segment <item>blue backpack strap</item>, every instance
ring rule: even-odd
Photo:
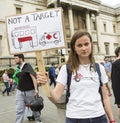
[[[96,71],[98,73],[100,85],[101,87],[103,84],[101,80],[101,74],[100,67],[98,63],[95,63]]]
[[[99,90],[99,92],[101,96],[102,102],[103,104],[103,99],[102,90],[102,86],[103,84],[101,80],[101,74],[100,67],[98,63],[95,63],[96,71],[98,73],[100,85]]]
[[[67,84],[66,97],[66,105],[68,103],[70,95],[70,91],[71,79],[72,74],[70,70],[69,69],[69,64],[66,64],[67,76]]]

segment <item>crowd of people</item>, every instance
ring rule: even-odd
[[[69,82],[69,92],[68,101],[66,104],[66,123],[115,123],[115,120],[110,101],[108,96],[115,96],[115,104],[117,104],[119,117],[120,117],[120,75],[119,77],[120,71],[120,47],[116,48],[115,52],[116,58],[111,64],[108,57],[105,57],[103,62],[100,64],[96,63],[93,53],[93,44],[91,35],[87,32],[77,31],[73,36],[70,43],[71,49],[68,60],[65,64],[60,67],[54,63],[52,63],[48,73],[47,74],[42,72],[37,72],[37,75],[30,64],[25,62],[23,54],[15,54],[14,56],[17,67],[15,72],[11,79],[8,75],[7,70],[5,70],[2,77],[5,85],[5,88],[2,93],[4,96],[5,92],[9,95],[10,90],[14,90],[17,84],[16,99],[16,123],[23,123],[25,108],[26,104],[30,104],[31,100],[40,95],[38,85],[40,83],[45,85],[48,81],[50,86],[54,83],[54,88],[50,88],[50,95],[49,99],[55,104],[60,98],[65,89],[68,89],[68,84]],[[37,123],[42,123],[41,118],[41,112],[33,111],[33,115]],[[113,95],[109,86],[108,82],[111,82],[112,87],[113,91]],[[71,77],[68,82],[68,71],[70,75],[71,73]],[[10,82],[14,80],[15,84],[12,83],[13,87],[11,86]]]

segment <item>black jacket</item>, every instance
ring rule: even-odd
[[[18,87],[17,88],[22,91],[34,90],[32,89],[34,89],[34,85],[32,79],[30,75],[31,74],[35,76],[35,73],[32,67],[29,63],[25,63],[22,69],[22,71],[17,74],[18,80]]]
[[[120,104],[120,59],[116,60],[116,61],[112,63],[112,70],[111,74],[112,86],[113,91],[115,98],[115,104]]]

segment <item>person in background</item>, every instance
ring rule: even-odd
[[[92,39],[91,35],[87,32],[85,32],[77,31],[73,36],[70,43],[71,49],[67,63],[69,66],[70,71],[72,74],[71,78],[70,93],[69,100],[66,105],[66,123],[108,123],[106,116],[106,112],[107,114],[109,119],[109,123],[115,123],[114,117],[112,111],[109,98],[106,91],[106,86],[104,85],[108,82],[108,78],[106,74],[105,70],[103,66],[99,64],[100,69],[101,73],[101,80],[103,84],[102,88],[103,102],[102,104],[101,96],[99,92],[100,85],[99,78],[98,73],[97,75],[96,69],[95,62],[93,54],[93,46]],[[60,71],[56,80],[57,83],[54,89],[50,89],[51,98],[50,98],[54,103],[58,101],[63,93],[65,88],[67,85],[67,74],[66,65],[63,65],[60,70]],[[37,82],[40,83],[44,84],[49,81],[48,80],[47,76],[43,73],[38,71],[37,76]],[[104,102],[104,107],[103,105]]]
[[[12,92],[13,80],[14,79],[10,78],[9,83],[9,92]]]
[[[115,50],[116,59],[115,60],[112,64],[112,70],[111,74],[112,86],[113,92],[115,99],[115,104],[117,104],[118,108],[118,114],[120,119],[120,47],[117,47]]]
[[[104,66],[104,62],[100,62],[100,64]]]
[[[53,83],[55,88],[56,84],[56,78],[55,67],[55,63],[52,63],[50,68],[49,71],[49,75],[50,83],[50,87]]]
[[[13,78],[13,84],[11,90],[11,91],[13,95],[17,86],[17,84],[15,80]]]
[[[3,74],[2,77],[5,87],[6,88],[2,91],[3,97],[6,92],[7,92],[7,96],[9,96],[9,84],[10,78],[9,78],[7,69],[5,69]]]
[[[28,104],[30,105],[30,103],[33,99],[34,100],[35,97],[39,96],[38,88],[37,86],[36,75],[31,65],[30,64],[25,62],[24,59],[24,55],[22,54],[16,54],[15,56],[14,54],[16,64],[19,66],[20,70],[20,72],[18,72],[16,76],[18,77],[18,82],[16,96],[16,123],[23,123],[24,115],[26,104]],[[36,123],[42,123],[40,117],[40,112],[37,112],[33,111],[33,114],[35,118]]]
[[[9,82],[9,93],[13,92],[12,91],[13,81],[12,72],[11,74],[8,70]]]
[[[13,75],[13,85],[11,90],[13,94],[14,93],[16,86],[17,88],[18,83],[18,79],[17,75],[20,71],[20,70],[19,66],[17,66]]]
[[[58,75],[59,73],[59,71],[60,69],[58,64],[55,69],[56,79]]]
[[[104,60],[105,61],[104,65],[106,73],[108,77],[109,81],[111,81],[111,69],[112,65],[109,61],[107,57],[105,57]],[[107,82],[106,84],[106,87],[108,91],[108,96],[112,96],[112,94],[109,86]]]

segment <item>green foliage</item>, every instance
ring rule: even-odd
[[[2,70],[0,70],[0,84],[3,83],[2,76],[4,71]]]
[[[47,67],[45,67],[46,72],[48,72],[50,67],[45,66]]]
[[[34,71],[37,72],[38,72],[38,67],[35,67]]]
[[[13,75],[15,71],[13,68],[9,68],[8,70],[8,74]]]
[[[46,66],[45,68],[46,72],[48,72],[50,67]],[[38,73],[38,67],[37,67],[34,69],[36,73],[37,71]]]
[[[15,71],[13,68],[9,68],[8,70],[8,74],[9,74],[13,75]],[[0,70],[0,76],[1,78],[4,72],[4,70]]]
[[[0,76],[1,78],[4,71],[2,70],[0,70]]]

